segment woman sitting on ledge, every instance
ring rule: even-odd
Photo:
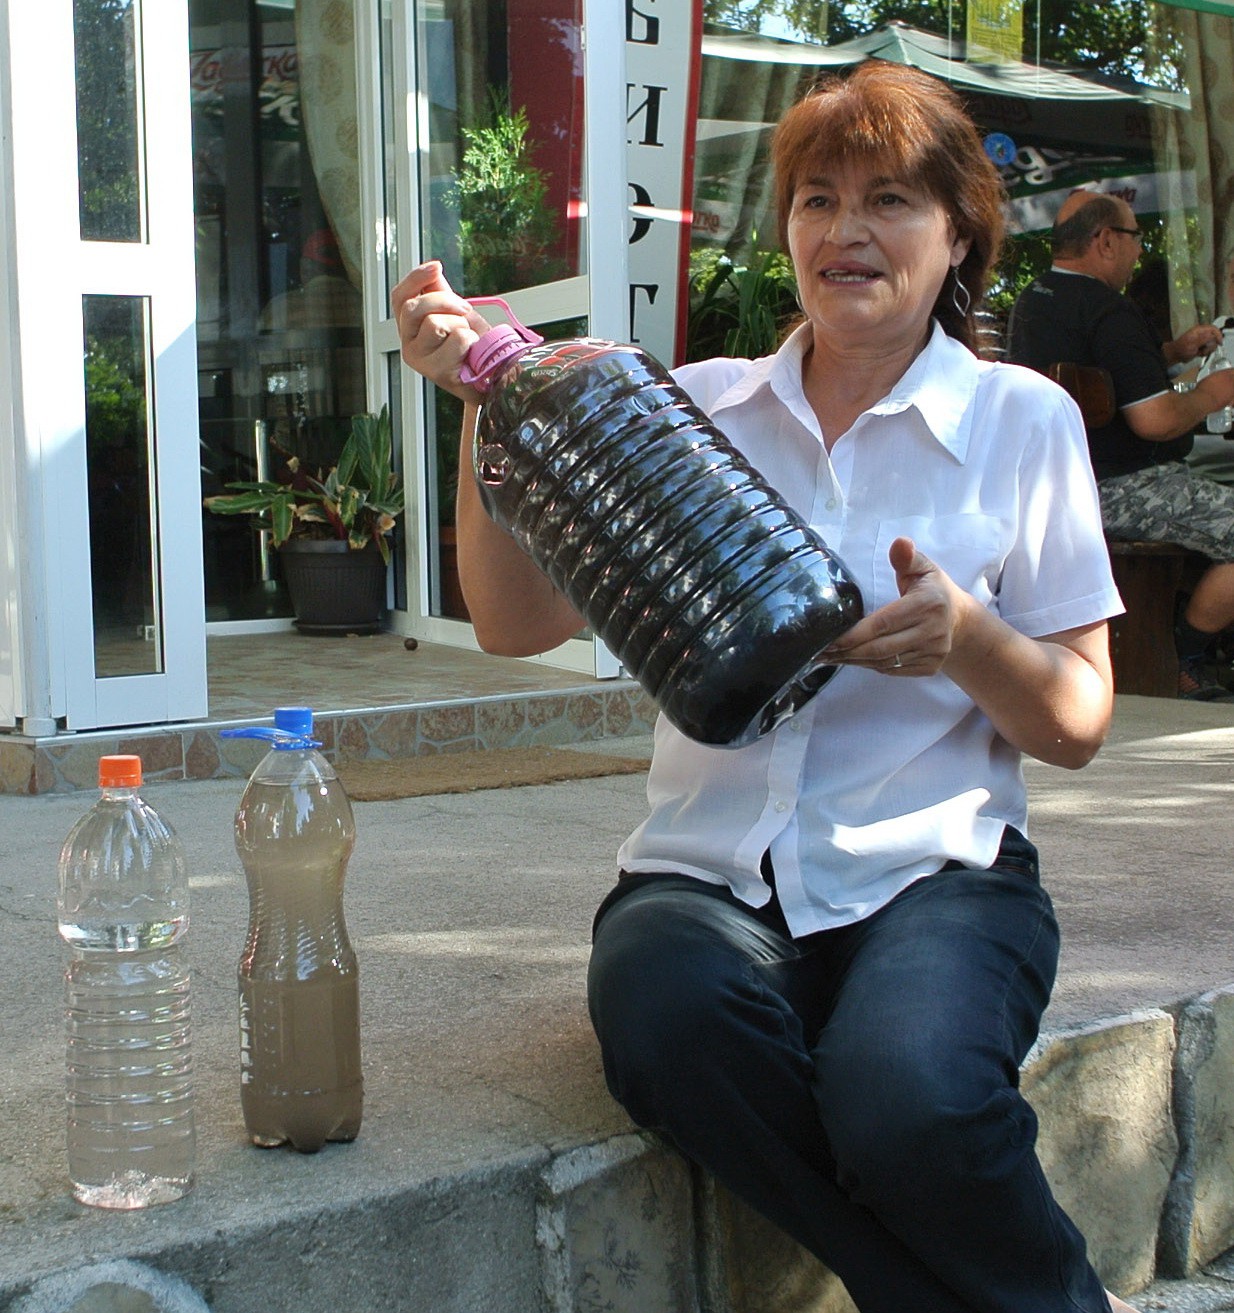
[[[698,746],[660,718],[649,784],[650,814],[619,851],[620,879],[597,914],[588,999],[610,1088],[640,1125],[656,1129],[837,1272],[862,1313],[1108,1313],[1128,1307],[1105,1293],[1076,1228],[1054,1200],[1035,1153],[1036,1120],[1017,1083],[1054,982],[1059,934],[1027,828],[1021,752],[1070,769],[1085,766],[1105,740],[1113,703],[1106,620],[1118,611],[1079,412],[1062,390],[1032,371],[977,360],[973,318],[1002,238],[1001,186],[974,127],[950,88],[918,71],[872,60],[810,92],[779,124],[773,148],[782,237],[794,262],[805,319],[773,357],[687,365],[675,377],[771,484],[819,530],[861,585],[867,615],[826,652],[842,669],[800,712],[755,743],[732,751]],[[458,511],[461,580],[480,643],[510,656],[546,651],[579,631],[581,619],[483,509],[472,481],[460,481]],[[488,325],[429,261],[401,281],[392,298],[406,363],[474,408],[480,399],[458,376],[467,349]]]

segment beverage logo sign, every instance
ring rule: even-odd
[[[1023,0],[968,0],[966,33],[969,58],[984,61],[1015,63],[1020,59],[1022,50]]]

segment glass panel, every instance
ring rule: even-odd
[[[393,444],[392,457],[392,469],[401,479],[405,492],[407,488],[404,458],[403,433],[404,419],[401,360],[398,352],[385,355],[386,373]],[[400,610],[407,610],[407,544],[406,529],[407,517],[405,513],[398,520],[391,536],[391,551],[393,586],[393,608]]]
[[[85,404],[90,548],[96,676],[101,677],[161,672],[163,665],[158,569],[154,446],[149,429],[149,364],[148,301],[141,297],[91,295],[83,298]]]
[[[427,101],[428,142],[419,144],[426,165],[420,177],[424,254],[442,260],[451,285],[471,296],[500,293],[555,281],[584,271],[581,226],[583,121],[582,0],[415,0],[420,95]],[[461,406],[451,395],[430,388],[425,436],[429,510],[432,614],[466,619],[454,564],[454,519]],[[550,327],[556,336],[576,335],[587,330],[581,322]]]
[[[580,216],[583,98],[580,0],[416,0],[421,89],[428,101],[427,167],[421,180],[425,254],[443,260],[450,284],[469,295],[496,293],[549,282],[581,272]]]
[[[429,523],[437,528],[435,542],[430,545],[432,568],[431,613],[449,618],[469,619],[458,582],[455,548],[454,512],[459,477],[460,435],[463,404],[451,394],[427,384],[428,392],[426,468],[429,472]],[[573,318],[556,322],[531,326],[548,341],[583,336],[588,330],[587,318]]]
[[[352,4],[189,0],[198,306],[199,400],[203,465],[203,497],[220,492],[228,482],[277,475],[291,457],[313,470],[329,470],[350,430],[351,416],[367,408],[363,349],[354,27]],[[277,557],[243,518],[202,513],[208,622],[274,618],[292,615]]]
[[[1062,199],[1075,187],[1116,192],[1130,200],[1145,235],[1140,277],[1127,290],[1144,297],[1168,338],[1221,309],[1222,262],[1234,249],[1234,228],[1219,162],[1234,157],[1234,121],[1220,109],[1234,92],[1228,19],[1159,3],[1112,6],[1033,0],[1017,3],[860,3],[841,0],[774,0],[752,7],[739,0],[716,0],[704,31],[695,176],[689,360],[735,349],[731,334],[754,329],[767,317],[775,327],[740,340],[741,355],[773,350],[786,326],[799,318],[792,296],[791,272],[779,251],[767,163],[771,130],[783,112],[818,75],[876,55],[937,72],[963,93],[1001,171],[1009,195],[1007,247],[984,310],[986,355],[1000,355],[1006,313],[1024,284],[1050,264],[1049,229]],[[762,293],[757,304],[742,300],[742,287]]]
[[[84,240],[142,241],[144,236],[144,207],[142,199],[142,159],[139,89],[140,83],[139,11],[137,0],[74,0],[80,231]]]
[[[393,57],[392,0],[380,0],[378,34],[379,38],[381,135],[382,149],[382,211],[378,221],[384,223],[384,241],[386,305],[388,311],[389,297],[398,278],[397,167],[399,157],[395,137],[395,74]]]

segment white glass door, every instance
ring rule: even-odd
[[[519,318],[548,337],[626,334],[623,17],[620,5],[580,0],[497,0],[482,6],[467,0],[371,0],[381,86],[369,113],[376,149],[365,156],[381,160],[366,191],[375,209],[371,230],[378,235],[369,285],[379,290],[369,303],[370,378],[387,390],[404,439],[410,490],[405,608],[394,613],[395,623],[417,637],[474,648],[474,639],[453,571],[452,520],[458,465],[459,404],[400,367],[387,295],[398,277],[422,258],[442,258],[451,283],[465,295],[503,295]],[[608,676],[618,673],[616,662],[592,635],[584,634],[541,658],[553,664]]]
[[[33,511],[28,582],[47,607],[23,607],[23,623],[40,631],[22,646],[43,656],[48,718],[71,730],[198,718],[207,714],[200,536],[200,464],[197,435],[191,162],[185,56],[188,28],[183,0],[75,0],[72,5],[20,6],[9,14],[12,66],[36,71],[14,78],[14,208],[21,361],[17,403]]]

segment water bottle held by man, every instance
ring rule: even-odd
[[[1213,373],[1234,367],[1227,350],[1227,337],[1231,334],[1223,332],[1223,339],[1205,359],[1197,376],[1197,381]],[[1234,407],[1223,407],[1209,414],[1206,418],[1206,430],[1212,434],[1228,434],[1234,426]]]
[[[184,852],[173,830],[138,794],[143,778],[138,756],[116,755],[99,759],[100,798],[69,832],[59,859],[58,928],[71,954],[65,977],[67,1135],[68,1165],[74,1197],[83,1203],[112,1209],[134,1209],[179,1199],[194,1182],[195,1129],[190,1032],[190,981],[183,942],[189,926],[189,889]]]

